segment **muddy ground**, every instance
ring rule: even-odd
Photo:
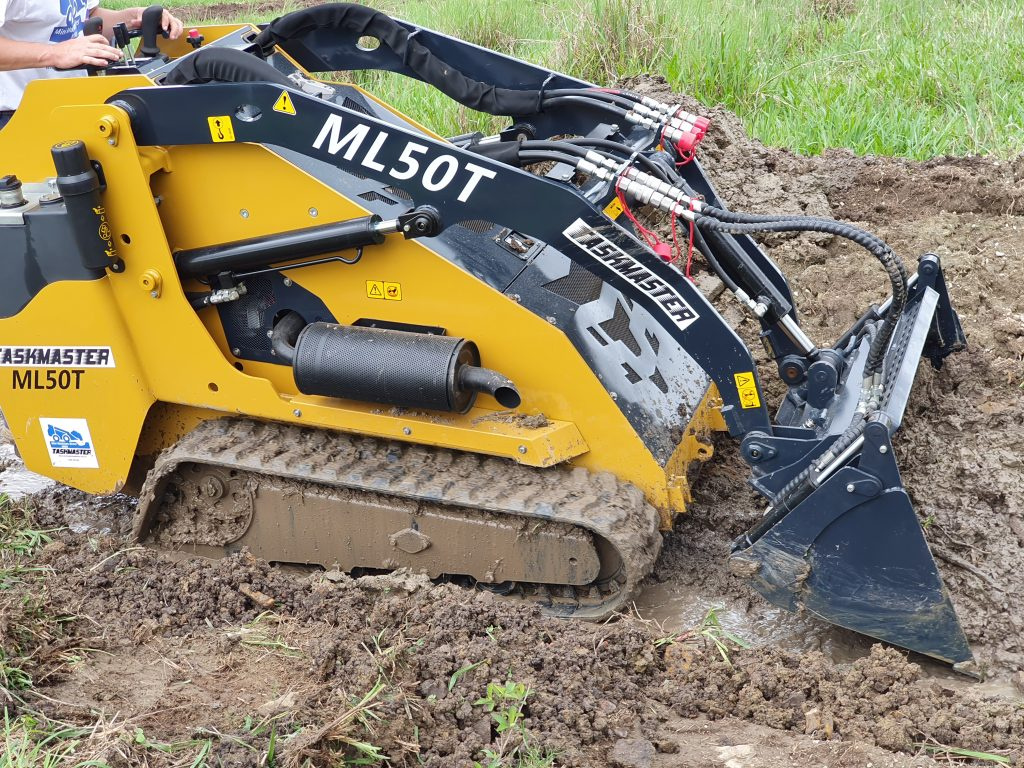
[[[21,659],[35,686],[6,697],[8,712],[37,711],[56,721],[95,728],[80,744],[75,759],[99,758],[113,765],[189,765],[204,749],[210,765],[279,764],[331,765],[362,755],[352,741],[376,745],[392,765],[461,766],[485,760],[485,752],[522,747],[522,729],[505,737],[483,703],[489,684],[521,683],[530,688],[523,707],[528,744],[564,766],[925,766],[950,757],[940,746],[993,752],[1019,764],[1024,758],[1024,691],[1013,686],[1024,667],[1024,476],[1017,441],[1022,432],[1024,368],[1024,211],[1024,159],[942,158],[920,164],[833,151],[812,159],[759,145],[728,112],[696,108],[714,119],[699,156],[723,197],[735,209],[815,213],[854,221],[882,235],[909,263],[926,250],[939,253],[970,344],[937,372],[923,364],[897,447],[905,481],[977,657],[992,681],[968,684],[927,662],[807,619],[780,617],[723,567],[729,540],[755,520],[762,506],[744,485],[746,471],[732,444],[723,440],[695,483],[695,505],[667,538],[662,557],[633,614],[598,626],[545,619],[529,606],[407,576],[363,578],[277,569],[243,555],[217,562],[172,561],[126,543],[132,499],[118,498],[89,501],[66,489],[49,489],[31,497],[37,525],[64,529],[31,560],[46,574],[25,573],[0,593],[0,642],[8,659]],[[773,237],[766,245],[791,280],[805,329],[820,343],[837,337],[867,305],[885,298],[885,276],[864,252],[839,240],[817,236]],[[704,635],[682,633],[716,604],[726,626],[755,645],[721,650]],[[640,87],[667,96],[664,85],[646,80]]]

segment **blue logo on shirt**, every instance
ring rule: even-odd
[[[50,42],[59,43],[79,36],[82,32],[87,14],[88,0],[60,0],[61,11],[64,15],[64,20],[53,28],[50,38]]]

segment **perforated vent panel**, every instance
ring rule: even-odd
[[[397,205],[397,201],[393,200],[382,194],[374,190],[371,190],[358,195],[361,199],[371,202],[382,202],[391,205]]]
[[[622,366],[625,371],[627,380],[632,384],[636,384],[642,380],[642,378],[629,364],[623,363]]]
[[[656,368],[650,378],[651,381],[662,393],[667,394],[669,390],[667,382],[659,370]]]
[[[342,107],[367,115],[373,114],[366,108],[363,105],[349,97],[346,97],[342,103]]]
[[[602,284],[601,279],[581,266],[573,262],[567,275],[552,281],[543,285],[547,290],[579,305],[585,304],[597,300],[600,296]]]
[[[466,220],[457,223],[457,225],[474,232],[481,234],[487,233],[496,226],[496,225],[491,222],[480,220]]]
[[[412,201],[412,196],[403,189],[393,186],[389,186],[384,188],[385,191],[402,200],[408,201]]]
[[[601,328],[611,339],[623,342],[636,356],[641,356],[641,348],[636,338],[631,331],[629,325],[629,316],[624,306],[617,302],[613,317],[599,324]]]
[[[644,333],[647,340],[655,355],[659,354],[660,348],[660,342],[656,336],[647,329]]]
[[[270,353],[270,342],[265,331],[272,326],[273,316],[278,309],[273,284],[269,276],[255,276],[244,279],[247,295],[236,301],[219,305],[220,317],[227,337],[231,340],[233,347],[239,350],[238,357],[260,359]]]

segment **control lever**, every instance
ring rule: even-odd
[[[102,17],[98,16],[92,16],[85,20],[83,28],[83,36],[88,36],[98,34],[102,34],[104,25]],[[92,65],[86,65],[85,69],[89,76],[94,76],[105,67]]]
[[[113,29],[113,35],[114,45],[121,49],[126,63],[132,66],[136,64],[132,50],[131,39],[133,35],[124,22],[115,25]]]
[[[160,52],[156,42],[157,35],[162,34],[166,39],[169,33],[163,29],[162,24],[164,9],[161,5],[150,5],[143,11],[141,19],[141,43],[138,50],[139,55],[143,57],[152,58],[159,56]]]
[[[96,34],[102,34],[103,30],[103,19],[99,16],[90,16],[85,22],[83,28],[83,35],[88,36]]]

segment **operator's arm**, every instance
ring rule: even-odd
[[[109,45],[107,39],[102,35],[91,35],[72,39],[59,43],[40,43],[15,41],[0,37],[0,71],[50,67],[66,69],[83,65],[103,66],[122,57],[119,50]]]
[[[129,29],[140,29],[142,14],[145,7],[136,7],[119,10],[112,10],[96,7],[89,15],[101,17],[104,23],[103,27],[105,31],[110,31],[117,23],[125,23]],[[164,9],[161,26],[167,32],[170,39],[177,39],[183,31],[183,25],[181,21]]]

